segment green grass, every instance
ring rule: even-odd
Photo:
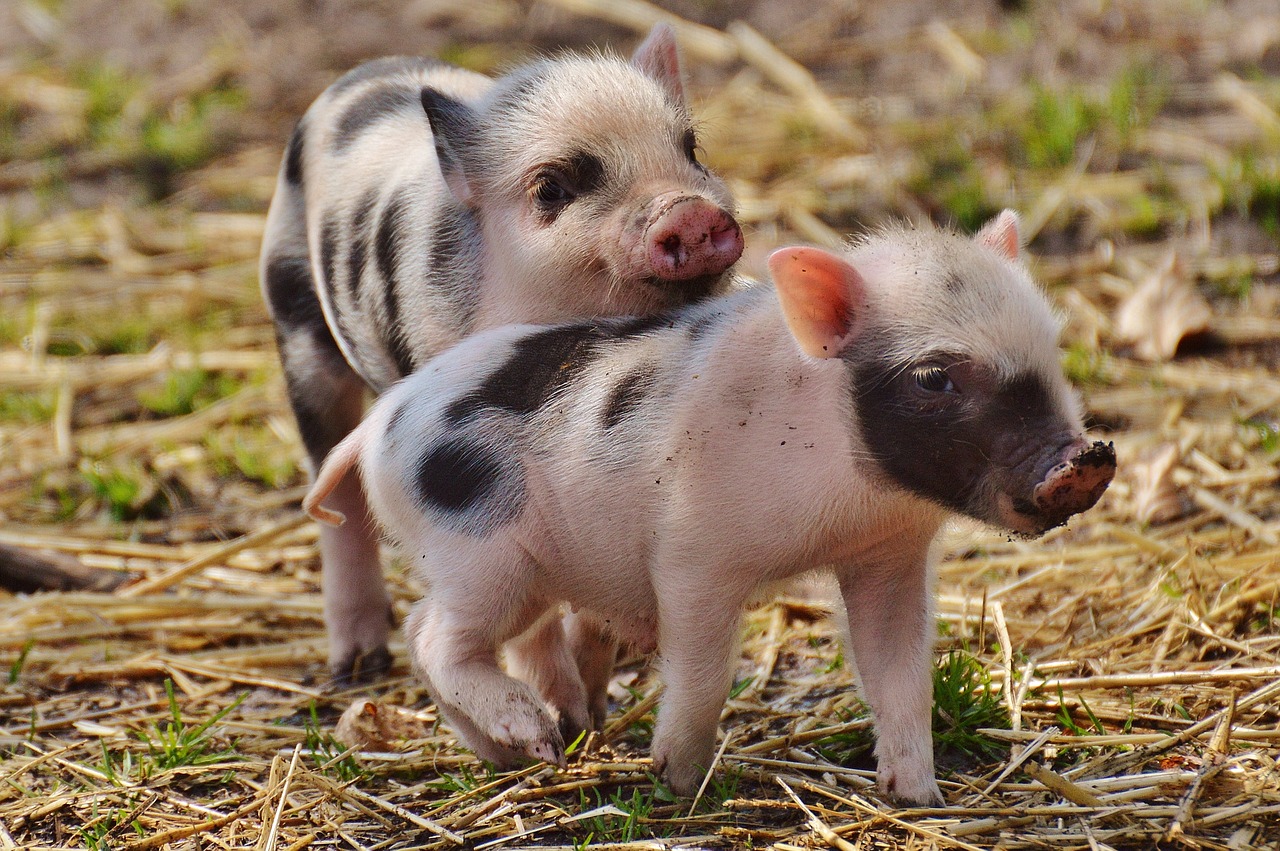
[[[35,643],[34,638],[28,638],[24,643],[18,655],[10,666],[8,673],[8,680],[9,684],[15,684],[19,680],[29,654]]]
[[[101,813],[96,799],[91,805],[89,821],[76,830],[84,847],[90,851],[109,851],[113,846],[113,835],[125,822],[129,815],[129,810],[116,807]],[[137,818],[128,823],[138,838],[146,835],[144,827]]]
[[[89,492],[86,498],[93,498],[116,522],[128,522],[140,519],[154,519],[167,516],[174,508],[169,489],[162,487],[155,472],[135,459],[118,462],[86,461],[81,464],[80,472]],[[74,489],[60,495],[64,509],[74,503],[73,511],[78,510],[83,501]]]
[[[1009,728],[1010,719],[999,688],[992,683],[986,670],[978,659],[964,650],[952,649],[943,657],[935,671],[934,680],[933,730],[935,750],[960,752],[974,758],[985,759],[997,757],[1007,751],[1007,744],[988,738],[977,731],[981,728]]]
[[[255,427],[246,427],[226,428],[210,433],[204,441],[209,453],[209,462],[220,477],[240,476],[273,489],[289,485],[299,479],[300,471],[292,456],[282,450],[280,439],[266,426]]]
[[[165,684],[171,719],[164,722],[156,722],[152,731],[138,731],[137,736],[147,747],[150,756],[156,767],[163,770],[187,766],[206,765],[237,758],[233,749],[212,749],[212,737],[211,728],[239,706],[249,694],[244,692],[232,702],[201,723],[191,726],[183,719],[175,694],[172,680],[166,679]]]
[[[167,374],[161,388],[138,391],[138,401],[144,408],[161,417],[170,417],[186,415],[234,393],[240,388],[240,384],[234,377],[220,373],[214,373],[201,369],[175,370]]]
[[[54,408],[55,390],[39,390],[37,391],[14,391],[0,392],[0,422],[14,422],[26,425],[48,422],[53,418]]]

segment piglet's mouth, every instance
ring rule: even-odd
[[[1068,450],[1067,457],[1048,470],[1042,481],[1035,486],[1030,500],[1015,500],[1013,508],[1029,522],[1018,530],[1040,533],[1064,524],[1071,516],[1085,511],[1095,505],[1110,484],[1116,472],[1116,455],[1113,443],[1097,441],[1085,447],[1082,442]],[[1033,526],[1035,530],[1028,530],[1025,526]]]

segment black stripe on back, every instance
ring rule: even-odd
[[[643,334],[658,327],[671,326],[674,320],[668,314],[615,320],[600,320],[572,325],[556,326],[525,336],[514,343],[511,356],[470,394],[454,401],[445,411],[446,421],[454,425],[485,409],[500,409],[522,416],[531,415],[548,402],[559,389],[571,381],[599,356],[604,346]]]
[[[635,410],[653,388],[656,372],[653,364],[644,364],[624,376],[614,387],[609,394],[602,412],[601,421],[604,428],[610,430],[619,424]]]
[[[476,281],[479,271],[482,236],[474,212],[462,206],[452,206],[441,209],[431,228],[429,273],[432,285],[442,291],[459,319],[458,326],[468,331],[476,308]]]
[[[305,131],[305,119],[297,122],[291,135],[286,149],[285,166],[285,175],[287,182],[295,186],[301,186],[303,179],[303,154]]]
[[[332,141],[334,153],[341,153],[362,133],[371,126],[385,119],[401,113],[420,111],[418,90],[394,87],[380,87],[371,89],[358,95],[346,108],[338,122]]]
[[[377,200],[377,190],[369,191],[362,197],[353,214],[350,247],[348,257],[348,274],[347,287],[353,305],[361,306],[362,300],[358,297],[364,275],[369,237],[368,221]]]
[[[405,337],[401,322],[398,290],[397,267],[402,238],[403,212],[408,203],[407,191],[402,187],[396,191],[380,215],[377,227],[375,250],[378,270],[382,278],[384,290],[384,304],[387,320],[383,333],[384,341],[402,377],[413,371],[414,361],[405,341]]]

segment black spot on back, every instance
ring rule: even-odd
[[[324,279],[321,283],[333,308],[334,320],[332,332],[339,338],[350,342],[351,337],[343,316],[342,306],[337,297],[336,266],[339,236],[339,228],[336,218],[328,217],[322,223],[320,237],[321,271]]]
[[[366,81],[392,76],[401,73],[447,66],[439,60],[417,57],[384,57],[366,62],[347,72],[330,87],[330,91],[338,94]]]
[[[616,384],[608,396],[601,417],[603,427],[607,430],[614,428],[631,414],[639,405],[652,389],[656,374],[654,367],[649,363],[632,371]]]
[[[295,126],[290,138],[286,149],[285,166],[285,175],[287,182],[295,186],[301,186],[303,179],[303,154],[305,131],[304,121],[300,120]]]
[[[430,448],[421,458],[417,469],[416,480],[419,499],[424,506],[455,513],[472,509],[491,492],[501,477],[501,466],[488,451],[477,445],[464,442],[446,441]]]
[[[381,120],[402,113],[419,111],[418,90],[395,87],[378,87],[360,94],[346,108],[338,122],[332,141],[334,153],[342,152],[364,131]]]

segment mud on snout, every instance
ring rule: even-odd
[[[1097,503],[1115,476],[1117,462],[1113,443],[1096,441],[1086,446],[1082,441],[1069,449],[1063,459],[1049,469],[1032,491],[1031,501],[1016,505],[1016,510],[1035,526],[1031,534],[1040,534],[1066,523],[1071,516],[1084,512]]]

